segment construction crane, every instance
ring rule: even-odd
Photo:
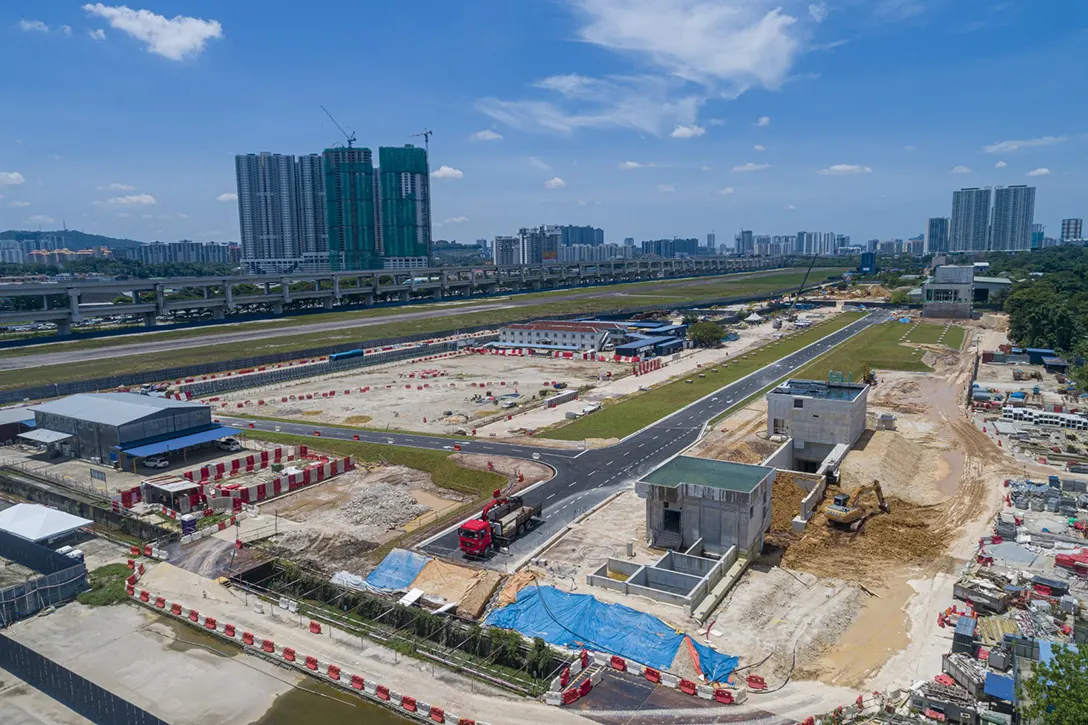
[[[427,153],[429,160],[429,139],[433,134],[433,130],[425,129],[419,133],[413,134],[409,137],[423,137],[425,142],[425,150]]]
[[[798,289],[794,296],[790,306],[785,316],[786,320],[793,321],[797,318],[794,314],[794,308],[801,294],[817,258],[819,254],[814,254]]]
[[[356,139],[354,131],[349,135],[340,125],[328,110],[324,106],[319,104],[321,108],[344,136],[347,144],[347,148],[351,148]]]
[[[890,508],[883,494],[881,486],[878,480],[874,480],[872,484],[859,489],[852,495],[843,493],[835,495],[832,504],[827,507],[825,512],[829,524],[856,532],[868,518],[875,515],[879,512],[890,513]],[[874,493],[878,503],[878,509],[865,508],[860,505],[862,498],[869,493]]]

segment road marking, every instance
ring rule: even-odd
[[[650,440],[656,440],[660,437],[656,435]]]
[[[568,487],[574,487],[572,486],[576,485],[577,481],[576,481],[569,484]]]
[[[597,473],[597,470],[593,470],[587,475],[593,475]]]
[[[607,465],[611,466],[613,463],[613,461],[608,461],[606,465]]]
[[[551,494],[545,499],[548,500],[549,500],[555,497],[555,494]]]

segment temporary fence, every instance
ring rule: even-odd
[[[6,404],[104,390],[112,390],[119,387],[174,380],[220,373],[225,370],[236,370],[303,359],[320,357],[360,348],[360,341],[354,341],[338,345],[213,362],[69,382],[0,391],[0,404]],[[707,300],[692,305],[648,305],[614,310],[599,316],[603,319],[619,319],[646,312],[743,303],[773,298],[795,290],[791,287],[772,291],[759,295],[740,295]],[[367,347],[380,347],[436,338],[435,332],[364,342]],[[496,326],[492,324],[462,327],[444,331],[445,335],[460,335],[492,329]],[[584,318],[584,313],[572,313],[563,315],[548,315],[552,320]],[[533,321],[535,316],[508,320],[504,324]]]
[[[58,553],[50,548],[15,536],[5,531],[0,531],[0,558],[6,559],[38,572],[41,576],[0,589],[0,627],[6,627],[18,620],[27,618],[48,607],[59,604],[74,597],[87,587],[87,568],[83,562]]]
[[[153,715],[20,643],[0,633],[0,667],[90,721],[102,725],[169,725],[165,721]]]
[[[403,716],[421,721],[449,725],[488,725],[473,719],[453,714],[444,707],[398,691],[388,685],[382,684],[370,676],[314,655],[307,655],[305,646],[292,647],[203,614],[196,610],[129,583],[126,589],[128,596],[136,602],[165,615],[240,646],[248,653],[257,655],[316,678],[321,681],[395,710]],[[311,621],[309,627],[311,633],[318,634],[322,633],[322,623]]]

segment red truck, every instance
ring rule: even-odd
[[[459,547],[466,556],[482,556],[492,549],[508,544],[533,526],[542,514],[542,504],[538,503],[534,506],[525,505],[521,496],[503,497],[500,491],[495,491],[493,499],[485,505],[479,517],[464,522],[458,530]]]

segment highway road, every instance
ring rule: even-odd
[[[354,329],[376,325],[457,315],[470,320],[472,314],[476,313],[592,298],[630,297],[629,307],[637,307],[656,303],[655,294],[667,295],[669,290],[722,282],[722,298],[730,295],[728,283],[781,273],[789,270],[773,269],[722,276],[667,280],[661,280],[663,287],[657,290],[636,287],[625,290],[626,285],[580,288],[559,291],[547,297],[515,295],[491,301],[484,299],[460,303],[457,298],[431,304],[395,308],[387,314],[355,318],[348,311],[336,320],[309,324],[290,324],[299,318],[283,318],[284,325],[247,329],[248,323],[226,323],[222,326],[202,328],[203,334],[194,332],[192,337],[155,339],[156,332],[137,333],[141,341],[128,341],[128,336],[116,339],[116,344],[100,348],[64,349],[68,343],[42,343],[51,345],[48,352],[34,352],[36,346],[21,348],[26,354],[0,358],[0,371],[60,364],[74,364],[93,360],[180,350],[211,345],[224,346],[237,345],[288,335],[293,337],[316,333],[338,331],[346,333]],[[245,353],[259,354],[259,350],[240,348],[239,357]],[[252,324],[268,323],[263,319]],[[351,339],[345,334],[343,342]]]
[[[365,431],[356,429],[220,417],[222,423],[248,429],[251,422],[255,429],[312,436],[316,430],[324,437],[350,440],[355,435],[366,442],[451,451],[455,441],[461,444],[463,452],[498,455],[537,460],[555,469],[555,476],[522,492],[527,504],[543,503],[543,523],[511,544],[508,552],[496,553],[484,566],[511,572],[575,518],[617,492],[629,487],[632,483],[698,440],[706,423],[870,326],[888,318],[886,313],[875,312],[781,359],[776,363],[724,387],[606,448],[582,450],[544,448],[479,439],[460,441],[419,434]],[[430,554],[457,559],[461,558],[454,526],[424,542],[419,548]]]

